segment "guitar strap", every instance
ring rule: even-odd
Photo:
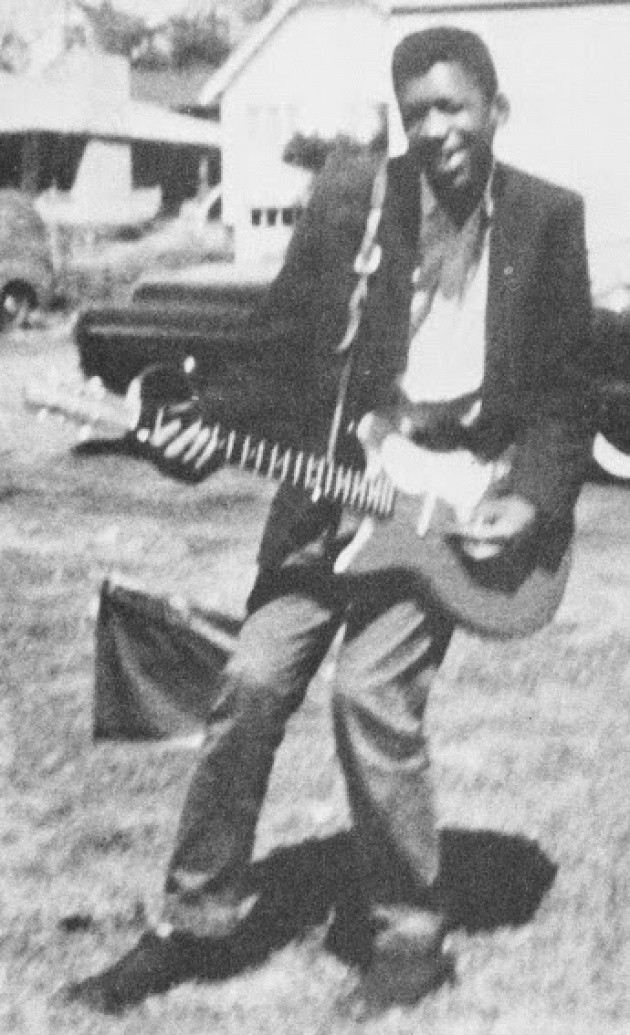
[[[354,262],[354,271],[359,277],[349,299],[348,312],[348,322],[344,336],[336,350],[340,354],[346,353],[346,359],[340,377],[336,401],[329,436],[327,450],[327,460],[333,463],[353,364],[355,350],[351,347],[356,340],[367,296],[369,278],[379,268],[382,251],[376,239],[381,220],[387,184],[387,161],[383,161],[378,170],[373,183],[370,207],[361,244]]]

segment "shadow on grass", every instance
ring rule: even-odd
[[[493,930],[497,928],[522,926],[531,920],[555,879],[557,867],[535,842],[518,835],[510,835],[484,830],[471,831],[446,829],[441,833],[441,869],[437,885],[447,905],[453,927],[461,927],[470,933]]]
[[[71,450],[73,456],[78,457],[119,456],[143,457],[143,449],[133,434],[125,434],[115,438],[92,438],[76,443]]]
[[[325,926],[334,910],[334,919],[328,930],[324,947],[349,964],[369,961],[369,915],[354,873],[351,836],[346,832],[324,839],[311,839],[294,846],[278,849],[254,865],[252,872],[252,890],[259,893],[258,903],[237,935],[198,960],[197,979],[211,982],[226,979],[265,961],[271,953],[304,938],[312,929]],[[487,831],[446,830],[441,833],[442,867],[437,888],[448,904],[452,927],[472,932],[526,924],[532,918],[554,879],[557,869],[536,844],[524,838]],[[87,931],[94,925],[92,916],[65,917],[60,926],[69,935]],[[135,916],[133,926],[144,926],[143,917]]]
[[[357,961],[369,943],[367,910],[353,876],[351,837],[345,832],[323,840],[309,840],[295,846],[279,849],[254,865],[252,886],[259,894],[259,901],[237,942],[232,945],[221,969],[226,973],[258,961],[319,925],[324,925],[335,908],[336,920],[327,940],[327,947],[348,961]],[[447,904],[452,928],[461,928],[470,933],[524,925],[532,919],[555,878],[557,867],[535,843],[522,837],[487,831],[449,830],[441,832],[442,866],[436,889]]]

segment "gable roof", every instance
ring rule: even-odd
[[[131,99],[158,105],[171,110],[180,110],[196,106],[199,93],[217,67],[199,64],[181,69],[170,68],[158,69],[145,69],[132,66],[130,70]]]
[[[225,91],[277,30],[296,10],[303,6],[354,6],[361,5],[372,8],[384,16],[389,10],[389,0],[278,0],[267,15],[259,21],[255,27],[235,49],[221,67],[212,75],[199,95],[198,100],[199,107],[209,107],[215,105],[221,98]]]
[[[221,144],[221,130],[217,124],[207,120],[185,116],[154,105],[127,99],[105,105],[95,105],[71,83],[50,83],[43,79],[0,73],[0,88],[2,92],[2,104],[0,108],[0,134],[36,132],[45,132],[95,137],[106,139],[131,140],[186,145],[204,149],[219,148]]]
[[[403,15],[438,12],[443,13],[464,13],[470,10],[481,9],[485,11],[496,9],[543,8],[547,7],[556,8],[569,8],[608,5],[627,5],[630,0],[391,0],[389,12],[393,15]]]
[[[277,0],[268,14],[257,23],[255,27],[233,51],[224,63],[209,79],[201,91],[197,102],[199,107],[211,107],[217,104],[226,90],[263,46],[272,34],[301,6],[326,5],[340,5],[351,0]],[[490,9],[514,8],[531,6],[538,7],[568,7],[596,5],[603,0],[354,0],[354,3],[362,3],[375,9],[384,16],[390,16],[437,12],[460,13],[477,8]],[[604,0],[605,3],[624,5],[630,0]]]

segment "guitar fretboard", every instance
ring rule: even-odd
[[[392,514],[395,502],[395,487],[385,474],[372,475],[351,466],[330,461],[325,457],[270,442],[216,424],[209,429],[208,443],[199,458],[198,473],[203,476],[205,467],[208,471],[214,468],[213,459],[217,454],[225,463],[281,483],[287,482],[307,492],[315,499],[323,499],[340,504],[362,514],[385,518]],[[106,391],[94,394],[90,391],[35,385],[25,389],[25,401],[32,408],[60,414],[78,423],[87,424],[108,432],[134,431],[137,425],[137,415],[133,413],[127,400],[114,397]]]
[[[211,430],[209,445],[222,456],[226,463],[282,483],[289,483],[306,491],[315,499],[323,499],[341,504],[359,513],[385,518],[392,514],[395,501],[395,488],[385,474],[371,476],[353,467],[330,461],[325,457],[273,443],[231,430],[227,431],[218,423]]]

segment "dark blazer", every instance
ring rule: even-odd
[[[582,199],[575,194],[498,162],[493,177],[494,214],[491,228],[486,326],[486,360],[479,434],[489,452],[513,442],[515,449],[509,488],[535,503],[542,520],[569,522],[587,468],[593,427],[593,405],[586,374],[591,346],[591,309]],[[261,430],[316,450],[324,450],[343,359],[335,352],[346,328],[348,299],[356,281],[353,264],[364,231],[375,173],[383,157],[373,153],[334,156],[319,178],[264,307],[263,320],[279,325],[277,345],[259,356],[252,368],[240,371],[227,393],[235,418],[246,424],[250,416]],[[346,420],[386,404],[407,359],[409,313],[420,211],[418,177],[404,158],[388,162],[388,183],[378,238],[382,251],[381,264],[372,278],[357,343]],[[304,494],[283,486],[277,495],[262,539],[261,565],[272,565],[319,534],[334,518],[334,509],[325,504],[313,505]]]

